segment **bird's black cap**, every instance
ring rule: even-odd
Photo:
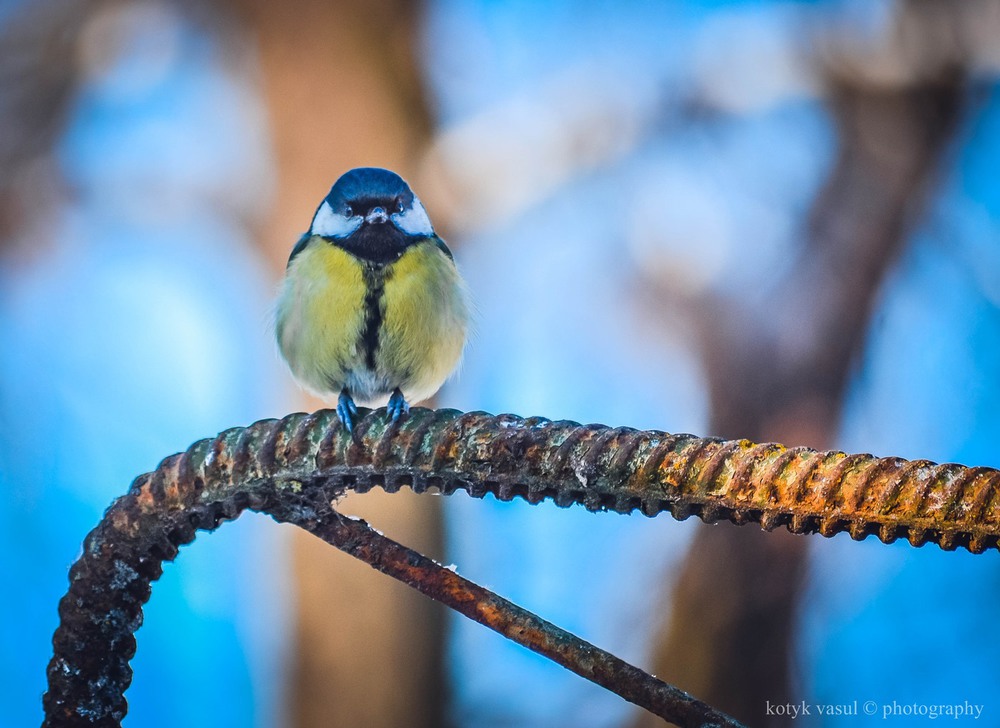
[[[397,174],[389,170],[373,167],[364,167],[350,170],[341,176],[332,187],[326,198],[334,212],[342,214],[348,206],[357,207],[358,203],[376,203],[385,204],[399,199],[406,209],[411,206],[414,196],[408,184]]]

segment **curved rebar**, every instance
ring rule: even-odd
[[[795,533],[848,531],[857,540],[873,533],[887,543],[903,536],[916,546],[931,541],[948,550],[961,545],[976,553],[997,545],[1000,535],[999,472],[995,470],[753,443],[527,418],[417,408],[399,424],[390,427],[383,411],[361,411],[353,438],[340,427],[333,410],[299,414],[229,430],[164,460],[154,472],[139,477],[86,539],[82,556],[71,569],[69,591],[60,603],[61,623],[53,638],[54,655],[48,669],[49,689],[45,696],[46,725],[117,725],[125,715],[124,691],[132,678],[129,665],[151,582],[199,529],[213,529],[249,508],[301,526],[319,521],[348,489],[362,493],[378,485],[391,493],[405,485],[420,493],[435,488],[446,494],[462,488],[476,498],[490,493],[502,501],[521,496],[533,504],[550,497],[559,507],[579,503],[591,510],[640,511],[651,516],[666,510],[679,519],[698,514],[704,521],[756,522],[768,530],[784,525]]]

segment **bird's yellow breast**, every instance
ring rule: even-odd
[[[314,237],[292,261],[287,272],[277,311],[276,332],[281,352],[298,379],[314,391],[323,393],[342,386],[346,371],[359,357],[359,344],[365,317],[364,302],[366,288],[361,262],[354,256],[318,237]]]
[[[399,378],[398,385],[413,402],[427,398],[435,392],[457,365],[465,342],[468,314],[465,289],[454,263],[439,249],[433,240],[429,239],[410,248],[388,269],[383,293],[384,313],[379,338],[378,357],[379,367]]]
[[[375,403],[398,387],[409,402],[421,401],[435,393],[459,362],[465,341],[468,313],[464,286],[452,261],[431,237],[408,247],[398,260],[381,266],[364,261],[320,237],[311,238],[290,263],[277,311],[276,332],[280,350],[298,380],[319,394],[333,394],[345,388],[361,403]]]

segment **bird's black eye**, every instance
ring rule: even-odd
[[[344,212],[345,217],[349,217],[348,218],[353,216],[353,211],[352,207],[348,205],[348,206],[345,207]]]
[[[396,208],[398,212],[402,213],[404,210],[404,203],[402,199],[403,198],[397,198],[396,204]]]

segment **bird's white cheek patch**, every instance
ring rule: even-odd
[[[434,231],[428,216],[422,204],[418,198],[414,197],[412,206],[408,209],[401,213],[395,213],[390,216],[397,228],[410,235],[432,235]]]
[[[324,201],[316,213],[311,225],[310,232],[314,235],[342,238],[354,233],[361,225],[364,219],[360,216],[356,216],[349,218],[334,212],[329,203]]]

